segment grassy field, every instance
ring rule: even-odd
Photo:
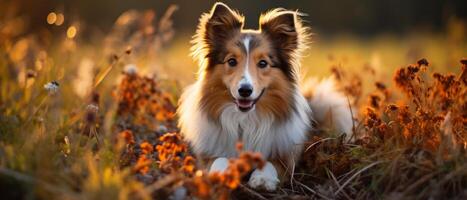
[[[294,178],[280,187],[277,192],[255,191],[247,187],[242,179],[254,165],[262,165],[261,157],[251,152],[242,152],[241,157],[231,159],[231,167],[223,174],[208,174],[198,166],[195,158],[179,134],[177,126],[176,103],[183,87],[193,82],[197,67],[189,56],[190,34],[177,33],[172,28],[171,15],[175,8],[171,7],[158,22],[145,18],[149,14],[132,11],[121,14],[110,33],[84,36],[78,24],[64,25],[49,31],[39,31],[27,34],[15,32],[19,22],[12,19],[0,31],[0,189],[4,199],[183,199],[195,197],[201,199],[417,199],[467,199],[467,86],[467,47],[464,23],[453,20],[448,24],[445,34],[432,34],[421,31],[401,36],[384,35],[368,39],[361,39],[348,36],[325,38],[317,34],[303,62],[303,77],[323,77],[334,75],[357,111],[359,123],[355,125],[356,141],[350,142],[328,130],[318,130],[310,136],[300,162],[295,169]]]

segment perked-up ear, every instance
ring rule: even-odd
[[[301,50],[306,41],[303,41],[307,38],[306,28],[303,28],[299,17],[299,13],[295,11],[290,11],[282,9],[275,9],[273,10],[261,15],[260,20],[260,28],[262,32],[269,36],[279,50],[283,51],[286,53],[296,53]]]
[[[201,16],[197,31],[192,42],[194,45],[192,48],[192,54],[195,58],[201,62],[205,58],[213,58],[210,60],[216,60],[218,56],[216,52],[222,51],[224,45],[227,39],[228,39],[234,34],[238,31],[241,31],[244,21],[244,17],[232,10],[226,5],[219,2],[214,4],[214,5],[209,13],[206,13]]]
[[[207,27],[205,28],[211,28],[215,29],[219,31],[231,31],[232,29],[236,29],[240,30],[242,28],[243,22],[243,17],[234,11],[233,11],[226,5],[222,3],[219,2],[214,4],[213,8],[211,10],[209,19],[206,25]]]

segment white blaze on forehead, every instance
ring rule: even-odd
[[[252,78],[249,72],[249,54],[250,42],[251,38],[250,36],[246,36],[243,40],[243,42],[246,52],[246,61],[244,73],[242,78],[239,84],[239,86],[244,83],[252,85],[253,83]]]
[[[249,49],[250,45],[249,45],[251,38],[250,36],[245,36],[244,40],[243,38],[243,43],[248,57],[249,51]]]

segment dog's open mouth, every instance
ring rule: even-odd
[[[240,111],[245,112],[247,112],[253,108],[257,102],[262,96],[265,90],[266,89],[263,89],[260,94],[256,99],[235,99],[235,102],[238,107]]]
[[[255,103],[255,101],[254,100],[244,99],[240,99],[236,100],[236,103],[240,111],[245,112],[249,111],[250,110],[254,107]]]

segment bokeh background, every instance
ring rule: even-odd
[[[467,3],[461,0],[448,0],[444,1],[434,0],[417,0],[407,1],[401,0],[387,1],[355,0],[301,1],[297,0],[285,1],[274,0],[270,1],[235,1],[229,0],[224,2],[243,13],[247,19],[247,27],[256,28],[260,13],[272,8],[281,7],[304,12],[308,15],[305,19],[312,25],[315,31],[328,35],[333,35],[345,33],[354,34],[364,37],[370,37],[375,35],[385,33],[402,34],[418,30],[423,31],[441,32],[445,30],[447,24],[452,18],[465,19],[466,15],[465,10]],[[91,27],[103,30],[108,30],[119,15],[129,9],[145,10],[152,9],[159,13],[163,12],[170,4],[177,4],[181,11],[174,15],[175,29],[190,33],[194,31],[199,15],[209,9],[215,1],[189,1],[177,0],[171,1],[149,0],[137,0],[133,1],[119,0],[103,0],[99,1],[87,0],[41,0],[37,1],[19,0],[13,1],[17,6],[13,11],[9,9],[4,12],[21,12],[27,15],[30,19],[31,28],[45,27],[44,19],[50,11],[60,11],[64,13],[71,19],[80,19]]]
[[[196,164],[178,133],[176,112],[177,102],[184,87],[194,81],[198,66],[190,56],[190,41],[201,13],[209,11],[214,1],[199,0],[173,1],[143,0],[0,0],[0,199],[92,199],[136,199],[144,197],[158,199],[182,199],[189,193],[202,199],[212,194],[225,195],[240,184],[239,172],[227,173],[236,176],[212,180]],[[272,1],[224,1],[245,15],[247,28],[256,28],[260,13],[279,6],[309,14],[303,18],[314,34],[301,66],[305,78],[335,76],[339,87],[349,98],[349,106],[355,108],[357,141],[347,144],[334,130],[316,130],[324,135],[311,137],[291,186],[286,186],[262,199],[282,199],[286,196],[316,198],[320,195],[332,199],[467,199],[467,177],[465,115],[467,53],[467,0],[374,0]],[[228,185],[207,184],[226,180]],[[314,88],[314,81],[303,85]]]
[[[466,55],[466,1],[458,0],[417,0],[409,1],[401,0],[387,1],[355,0],[301,1],[297,0],[285,1],[223,1],[246,16],[246,28],[257,28],[259,15],[266,10],[279,7],[300,11],[307,14],[304,19],[314,32],[313,43],[304,61],[304,74],[318,76],[328,75],[330,63],[338,63],[343,67],[357,70],[363,67],[370,66],[385,73],[392,73],[393,69],[427,56],[433,68],[440,71],[459,71],[458,59]],[[82,44],[95,44],[115,29],[117,19],[130,10],[140,12],[139,18],[146,18],[147,24],[155,23],[171,5],[178,5],[173,15],[173,37],[161,47],[156,57],[160,58],[157,63],[134,60],[139,68],[156,71],[163,76],[169,77],[174,75],[184,84],[193,81],[196,65],[189,56],[190,39],[195,31],[199,16],[204,12],[207,12],[215,1],[200,1],[114,0],[40,0],[36,1],[22,0],[2,0],[0,6],[2,34],[15,34],[19,37],[34,33],[41,33],[40,38],[50,38],[45,42],[53,42],[55,38],[63,37],[71,26],[75,27],[73,39]],[[51,24],[47,23],[47,16],[53,12],[59,17]],[[8,29],[7,24],[13,20],[16,26]]]

